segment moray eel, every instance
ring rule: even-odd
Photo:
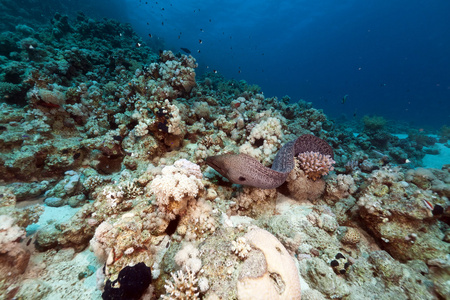
[[[233,183],[265,189],[272,189],[281,186],[285,181],[288,175],[295,165],[294,157],[300,153],[309,151],[318,152],[324,155],[329,155],[334,158],[333,150],[329,144],[323,140],[313,135],[306,134],[299,137],[295,140],[287,143],[280,149],[276,155],[271,168],[266,167],[253,157],[245,154],[228,154],[206,157],[206,164],[214,169]]]

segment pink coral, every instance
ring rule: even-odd
[[[315,181],[316,180],[327,174],[334,169],[333,165],[335,162],[330,155],[324,155],[318,152],[313,152],[309,151],[307,152],[303,152],[298,155],[299,163],[299,167],[304,171],[308,178]]]

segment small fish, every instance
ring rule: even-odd
[[[122,35],[122,33],[119,33],[120,38]]]
[[[136,43],[136,47],[141,47],[141,43]]]
[[[186,53],[190,54],[191,52],[189,49],[185,48],[179,48],[182,50]]]
[[[164,26],[164,22],[161,22],[162,26]]]
[[[217,70],[213,70],[214,74],[215,73],[219,72]]]
[[[200,53],[200,50],[197,50],[198,53]]]
[[[199,44],[202,44],[202,41],[203,40],[199,39]]]
[[[423,200],[423,202],[426,208],[427,208],[432,211],[433,209],[433,204],[427,200]]]
[[[29,45],[29,49],[33,49],[35,48],[31,45]]]
[[[31,238],[27,241],[26,246],[29,246],[32,240],[32,238]]]
[[[342,98],[342,104],[343,104],[347,101],[348,95],[347,94],[343,96],[345,97]]]
[[[149,33],[148,35],[151,39],[152,38],[152,34]]]
[[[405,163],[410,163],[411,161],[409,159],[405,159]]]

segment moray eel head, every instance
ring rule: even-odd
[[[211,156],[207,157],[205,161],[207,165],[208,165],[214,169],[223,176],[225,177],[233,183],[238,184],[247,184],[247,179],[242,172],[241,168],[246,165],[244,164],[242,154],[223,154],[225,155]]]

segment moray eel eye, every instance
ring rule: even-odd
[[[246,178],[241,176],[237,179],[239,179],[239,181],[243,182],[244,180],[245,182]]]

